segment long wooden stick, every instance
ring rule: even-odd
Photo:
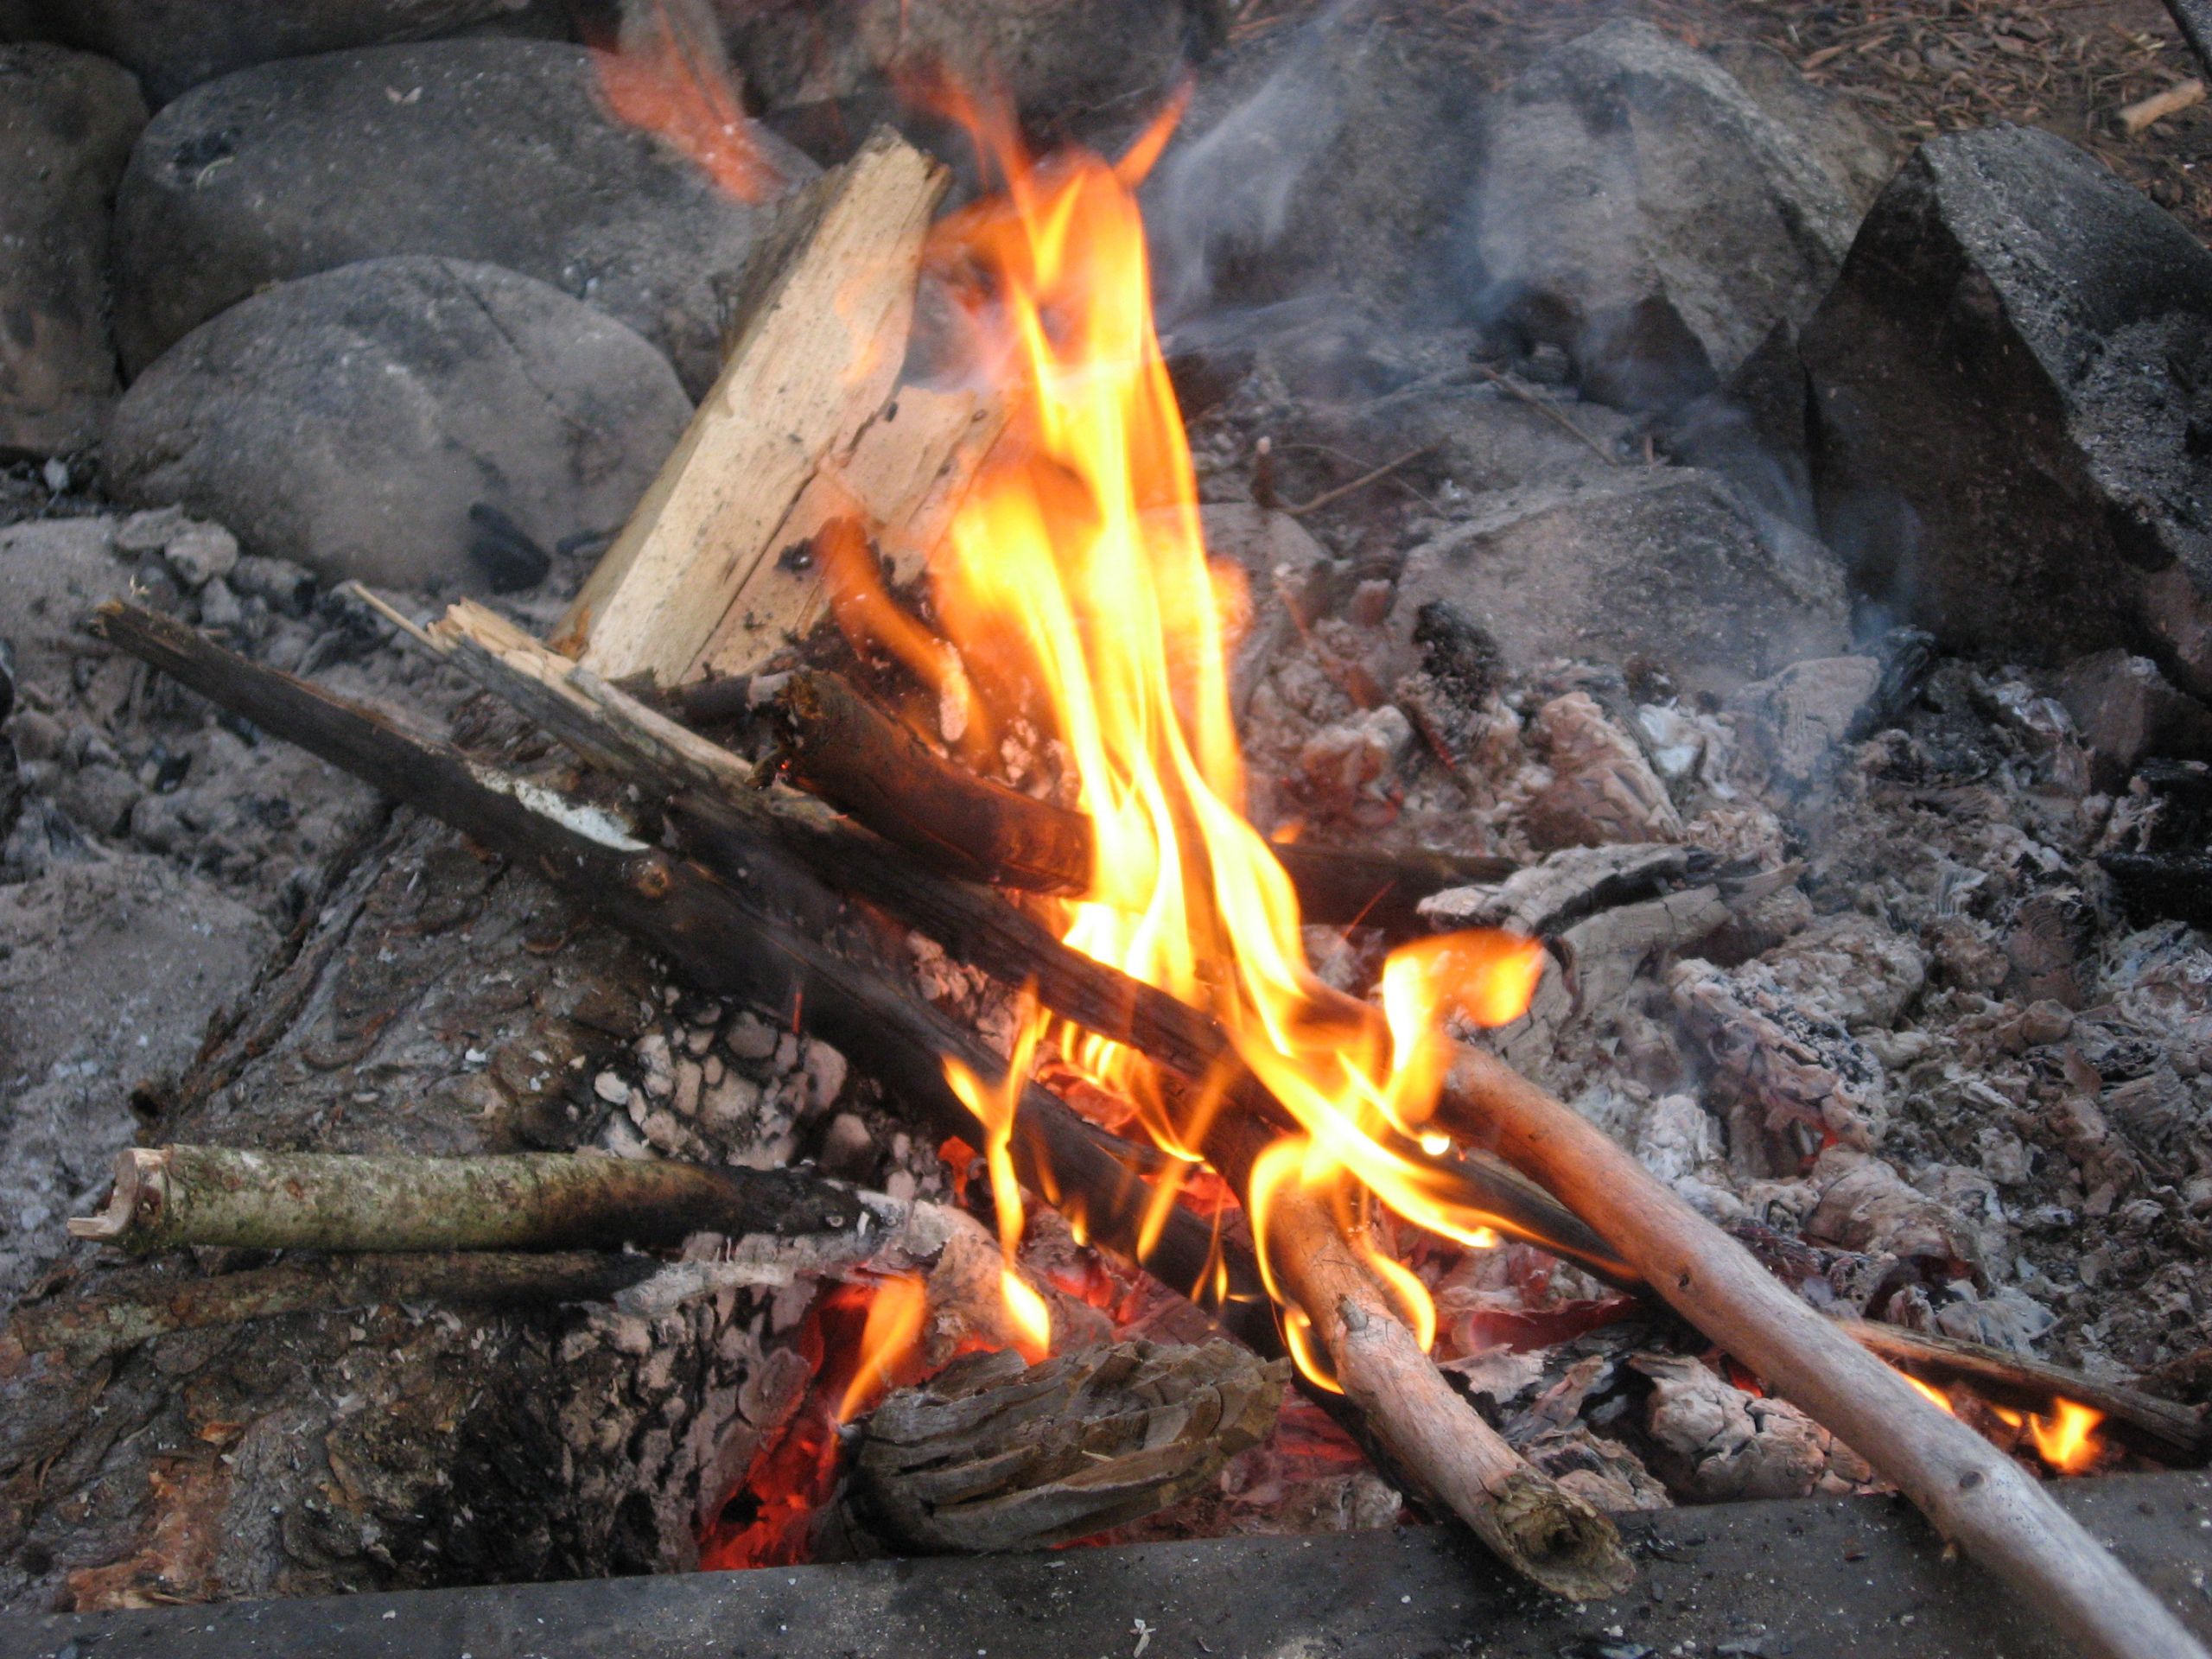
[[[1093,833],[1088,817],[988,780],[939,755],[834,673],[801,669],[786,677],[774,702],[791,780],[938,869],[971,881],[1046,893],[1077,893],[1092,885]],[[1390,930],[1427,931],[1416,907],[1421,899],[1449,887],[1499,882],[1520,868],[1512,859],[1436,853],[1375,853],[1287,843],[1272,849],[1296,890],[1306,920],[1323,925],[1366,924]]]
[[[100,1214],[68,1222],[71,1235],[137,1253],[182,1244],[360,1251],[510,1250],[672,1247],[695,1233],[785,1236],[858,1230],[868,1212],[856,1190],[805,1171],[712,1167],[677,1161],[559,1153],[459,1157],[316,1154],[179,1145],[120,1153],[110,1202]]]
[[[2059,1622],[2091,1651],[2114,1659],[2204,1659],[2205,1650],[2177,1618],[2012,1460],[1969,1427],[1922,1398],[1904,1378],[1767,1273],[1740,1245],[1695,1211],[1601,1131],[1489,1054],[1465,1049],[1449,1077],[1440,1112],[1456,1132],[1475,1135],[1529,1173],[1603,1233],[1681,1314],[1894,1482],[1947,1537]]]

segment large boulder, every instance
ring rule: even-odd
[[[1694,470],[1662,467],[1619,473],[1573,489],[1535,486],[1490,497],[1469,521],[1408,556],[1395,614],[1408,627],[1429,601],[1444,599],[1490,632],[1516,671],[1553,657],[1594,658],[1628,669],[1660,669],[1685,690],[1724,695],[1803,658],[1836,655],[1847,640],[1847,604],[1840,575],[1823,548],[1785,524],[1755,515],[1724,480]]]
[[[23,44],[0,49],[0,450],[48,455],[82,447],[95,436],[116,385],[114,352],[105,327],[111,199],[148,113],[130,73],[105,60],[48,45]]]
[[[1852,560],[1855,579],[1885,605],[1935,631],[1945,645],[2044,661],[2126,645],[2158,656],[2187,690],[2212,692],[2212,256],[2187,229],[2064,140],[2037,129],[1999,127],[1929,141],[1903,169],[1867,217],[1836,286],[1802,336],[1818,426],[1815,484],[1828,540]]]
[[[492,266],[423,256],[365,261],[281,285],[237,305],[192,333],[137,380],[117,408],[105,449],[111,486],[120,499],[143,505],[178,505],[229,526],[251,552],[290,559],[334,581],[352,577],[415,588],[473,585],[471,508],[491,506],[541,545],[620,525],[686,425],[690,407],[665,359],[637,334],[541,282]]]
[[[28,0],[27,12],[56,39],[118,59],[135,72],[156,105],[165,103],[194,85],[256,63],[350,48],[415,40],[522,12],[531,0]]]
[[[1586,394],[1628,409],[1665,406],[1710,390],[1745,360],[1777,321],[1808,316],[1839,270],[1858,218],[1847,185],[1850,162],[1822,153],[1817,130],[1778,118],[1714,60],[1641,22],[1612,23],[1543,55],[1497,102],[1470,212],[1481,304],[1489,317],[1571,353]]]
[[[362,49],[260,65],[195,88],[159,112],[142,137],[120,188],[118,335],[126,370],[134,374],[200,322],[268,283],[378,256],[426,253],[499,264],[543,280],[622,321],[665,351],[693,397],[702,395],[719,366],[724,295],[741,279],[769,218],[768,207],[731,199],[662,140],[616,122],[601,103],[590,53],[543,41],[474,39]],[[765,158],[787,183],[815,175],[813,163],[757,127],[752,133]]]

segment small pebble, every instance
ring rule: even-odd
[[[627,1103],[630,1093],[629,1086],[626,1081],[612,1071],[605,1071],[599,1073],[594,1080],[594,1091],[601,1100],[611,1105],[623,1105]]]

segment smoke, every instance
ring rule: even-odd
[[[1241,269],[1271,252],[1290,231],[1301,183],[1341,135],[1346,118],[1344,87],[1373,48],[1374,32],[1365,28],[1371,0],[1340,0],[1301,29],[1262,83],[1201,132],[1174,145],[1156,169],[1142,196],[1154,270],[1155,308],[1166,326],[1193,318],[1212,303]]]

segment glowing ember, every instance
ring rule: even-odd
[[[1327,990],[1307,969],[1295,895],[1267,842],[1244,818],[1243,766],[1229,702],[1223,622],[1244,600],[1207,564],[1186,439],[1152,324],[1145,238],[1134,191],[1173,124],[1172,110],[1118,166],[1080,150],[1033,161],[1001,114],[960,105],[1005,188],[938,228],[928,258],[972,324],[974,359],[1023,399],[1019,453],[977,482],[932,573],[937,611],[994,725],[1031,713],[1066,746],[1096,840],[1090,891],[1060,917],[1069,944],[1210,1012],[1229,1029],[1241,1058],[1294,1116],[1301,1131],[1271,1147],[1255,1179],[1253,1226],[1265,1254],[1268,1195],[1292,1180],[1336,1202],[1362,1190],[1408,1221],[1471,1248],[1492,1243],[1491,1219],[1458,1201],[1416,1141],[1449,1058],[1446,1016],[1497,1025],[1524,1011],[1542,965],[1540,946],[1502,935],[1462,935],[1409,947],[1385,967],[1380,1011]],[[1161,1148],[1195,1166],[1214,1101],[1177,1090],[1139,1055],[1033,1013],[1025,1020],[1016,1073],[1046,1034],[1084,1071],[1133,1103],[1141,1127]],[[1373,1260],[1418,1334],[1433,1332],[1435,1310],[1418,1279],[1378,1252]],[[963,1073],[952,1079],[1001,1141],[1011,1116]],[[1319,1376],[1292,1315],[1292,1340],[1309,1373]]]

